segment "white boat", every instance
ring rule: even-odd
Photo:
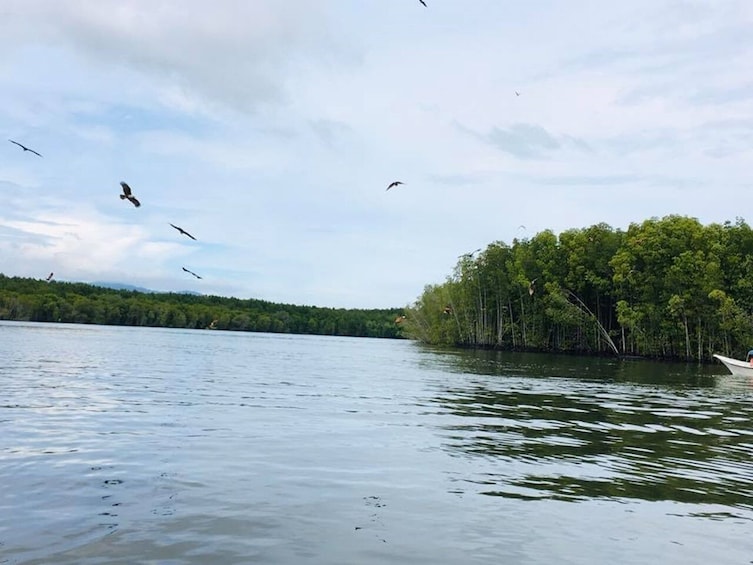
[[[753,377],[753,366],[748,362],[727,357],[717,354],[712,355],[723,363],[730,371],[733,375]]]

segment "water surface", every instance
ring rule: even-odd
[[[329,564],[572,563],[753,563],[753,407],[753,382],[728,375],[722,366],[702,366],[509,353],[432,351],[407,341],[51,324],[0,323],[0,563],[325,563]]]

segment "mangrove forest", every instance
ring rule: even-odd
[[[485,250],[460,257],[453,273],[441,284],[427,286],[421,296],[406,312],[402,326],[407,336],[432,345],[569,352],[706,361],[716,352],[740,358],[753,346],[753,230],[740,218],[734,223],[702,225],[696,218],[669,216],[632,224],[625,232],[602,223],[582,229],[571,229],[557,235],[545,230],[530,238],[516,239],[509,245],[502,242],[491,243]]]

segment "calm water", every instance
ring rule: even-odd
[[[0,563],[85,563],[445,564],[468,563],[542,564],[753,563],[753,382],[727,375],[722,365],[706,367],[535,355],[429,351],[406,341],[91,326],[0,323]]]

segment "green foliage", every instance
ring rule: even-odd
[[[407,335],[430,344],[597,353],[607,353],[615,347],[623,354],[706,360],[715,352],[731,354],[747,351],[753,344],[753,285],[753,231],[743,220],[703,226],[695,218],[671,216],[630,225],[627,231],[616,230],[603,223],[583,229],[567,230],[558,236],[547,230],[530,239],[514,240],[512,246],[496,241],[475,258],[463,256],[445,284],[428,287],[408,312]],[[452,305],[452,315],[441,313],[447,304]]]
[[[205,329],[369,337],[396,338],[403,337],[401,325],[395,323],[396,317],[402,312],[398,309],[339,309],[279,304],[264,301],[170,293],[147,293],[109,289],[80,283],[48,282],[28,278],[8,277],[0,274],[0,320],[18,320],[31,321]]]

